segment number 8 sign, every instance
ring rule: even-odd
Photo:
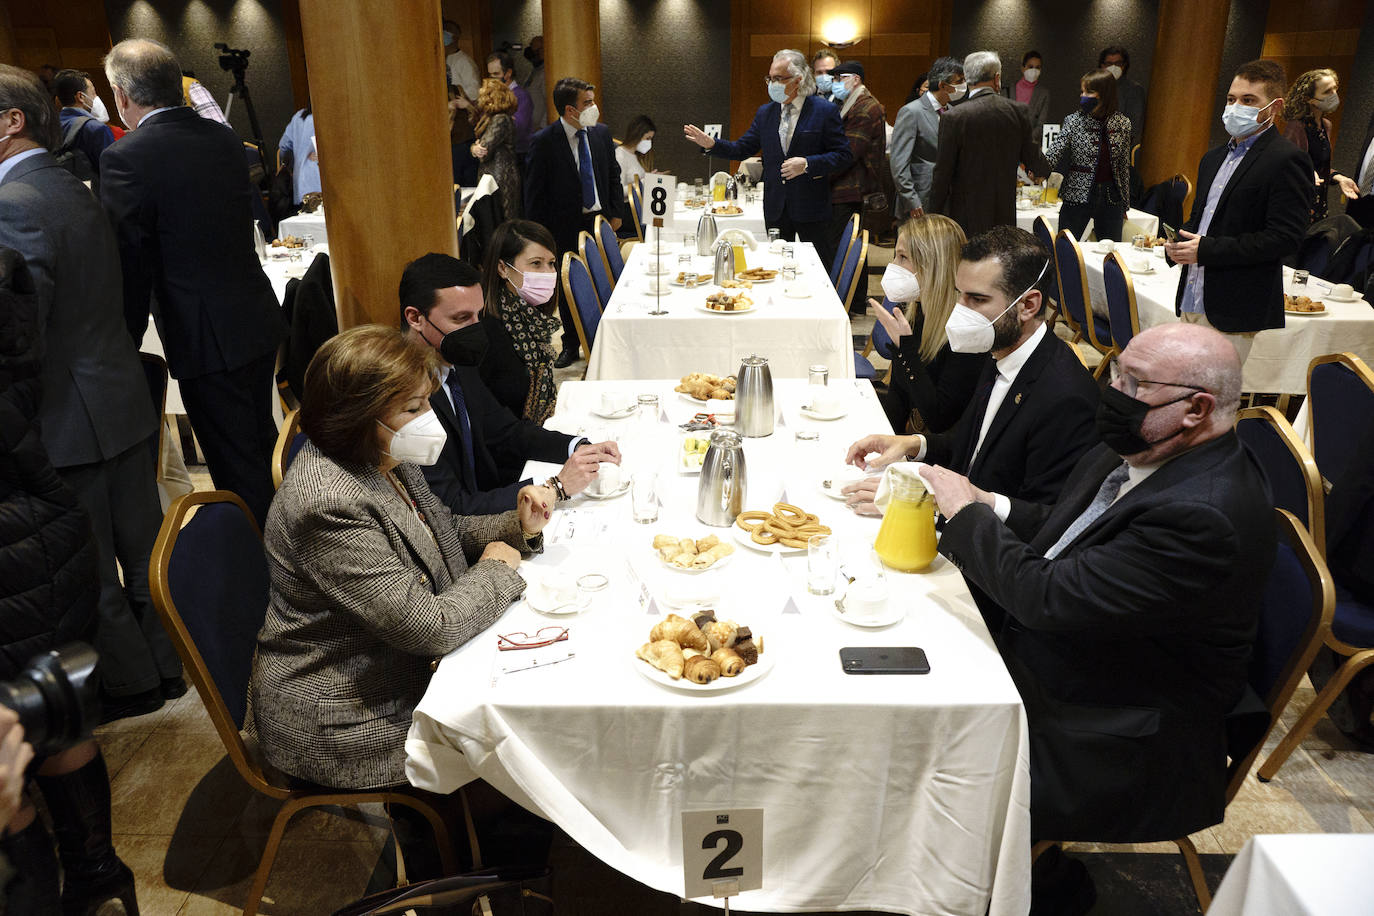
[[[729,810],[688,811],[682,813],[682,839],[685,897],[725,896],[762,887],[762,859],[763,809],[735,809]]]
[[[675,203],[676,181],[673,176],[661,174],[645,174],[644,181],[645,205],[648,215],[647,223],[652,224],[653,219],[658,218],[666,221],[671,218],[671,211]]]

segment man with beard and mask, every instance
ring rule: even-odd
[[[1222,118],[1231,141],[1207,152],[1200,161],[1192,213],[1180,229],[1179,240],[1164,246],[1169,261],[1183,265],[1176,293],[1176,312],[1184,322],[1202,323],[1221,331],[1233,342],[1243,366],[1259,330],[1285,327],[1282,260],[1296,252],[1309,221],[1313,169],[1308,156],[1280,134],[1273,121],[1281,114],[1286,83],[1283,67],[1274,61],[1255,60],[1237,69],[1227,95]]]
[[[448,436],[437,462],[422,469],[430,488],[457,515],[480,515],[507,511],[514,505],[520,489],[534,481],[518,477],[528,459],[563,465],[556,475],[544,481],[560,502],[585,490],[596,477],[600,462],[620,463],[620,454],[615,442],[596,443],[547,429],[514,415],[497,401],[481,379],[478,368],[487,350],[486,326],[479,320],[484,301],[478,269],[446,254],[430,253],[406,265],[399,287],[402,325],[414,343],[432,347],[442,356],[440,386],[429,399]]]
[[[1099,441],[1093,425],[1098,399],[1096,384],[1071,348],[1044,325],[1045,295],[1040,289],[1051,255],[1031,233],[1005,225],[987,231],[964,245],[955,277],[959,299],[945,325],[949,344],[955,353],[991,353],[970,402],[957,422],[945,433],[926,435],[870,435],[852,444],[846,460],[860,467],[881,466],[909,457],[954,470],[995,495],[997,517],[1012,524],[1055,501],[1076,459]],[[859,511],[868,511],[877,483],[869,480],[846,489],[849,504]]]
[[[971,583],[1006,610],[1006,623],[996,642],[1025,703],[1030,735],[1032,840],[1075,838],[1105,842],[1148,842],[1183,837],[1223,820],[1228,756],[1244,755],[1254,738],[1247,672],[1262,593],[1276,550],[1274,511],[1264,476],[1233,431],[1241,390],[1241,366],[1230,343],[1211,328],[1169,323],[1137,334],[1120,356],[1096,417],[1102,443],[1078,460],[1055,506],[1037,506],[1017,524],[1004,524],[993,511],[993,497],[950,469],[926,468],[922,472],[946,520],[939,547]],[[1058,855],[1033,873],[1033,908],[1057,884],[1085,883],[1081,864]],[[1228,726],[1240,726],[1228,747]],[[1044,912],[1083,911],[1045,907]]]
[[[816,84],[816,95],[828,101],[834,101],[832,96],[833,82],[833,70],[840,63],[836,53],[827,47],[823,47],[814,54],[812,60],[812,66]]]

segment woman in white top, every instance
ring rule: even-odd
[[[643,175],[654,170],[653,165],[652,142],[656,129],[651,119],[644,115],[640,115],[632,119],[627,128],[622,144],[616,148],[615,155],[621,174],[621,181],[626,187],[642,179]],[[626,190],[626,201],[630,200],[630,194]]]

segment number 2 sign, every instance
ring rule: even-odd
[[[673,176],[664,174],[645,174],[644,179],[645,208],[648,214],[647,223],[652,225],[654,219],[669,219],[675,203],[676,181]]]
[[[682,813],[682,833],[685,897],[725,896],[762,887],[762,859],[763,809],[735,809],[729,810],[688,811]]]

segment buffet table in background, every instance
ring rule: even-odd
[[[678,258],[687,251],[681,243],[670,244],[666,236],[662,248],[663,274],[656,278],[648,274],[653,258],[650,244],[635,245],[603,314],[588,363],[588,380],[678,377],[694,372],[733,375],[743,358],[755,354],[768,357],[773,378],[806,377],[809,365],[828,365],[832,378],[854,378],[852,331],[850,321],[811,243],[794,243],[800,274],[791,284],[779,277],[771,282],[758,284],[747,292],[754,301],[754,311],[743,314],[712,313],[704,309],[705,297],[715,288],[705,284],[691,289],[668,284],[679,273]],[[779,269],[782,258],[765,244],[746,253],[748,267]],[[709,279],[713,264],[712,257],[693,256],[694,269]],[[662,280],[664,295],[656,298],[649,290],[654,280]],[[649,314],[659,302],[667,315]],[[805,298],[791,298],[789,292],[805,291]]]
[[[752,911],[876,909],[894,913],[1025,914],[1029,904],[1029,794],[1026,720],[1020,698],[958,571],[940,557],[926,574],[887,573],[902,619],[883,629],[862,629],[838,620],[832,599],[805,592],[805,554],[771,555],[740,545],[724,565],[695,576],[665,569],[650,545],[655,534],[732,537],[733,528],[709,530],[694,519],[698,477],[678,471],[680,424],[699,408],[672,391],[677,379],[563,383],[551,427],[619,441],[627,472],[656,467],[663,489],[658,522],[639,526],[632,521],[630,495],[598,501],[580,495],[558,510],[545,532],[545,552],[519,567],[534,585],[555,571],[567,576],[601,572],[611,583],[574,616],[541,616],[522,598],[488,631],[444,658],[415,714],[407,744],[409,778],[419,787],[446,793],[479,776],[532,811],[547,817],[603,862],[650,886],[675,895],[684,892],[680,816],[684,810],[763,808],[763,888],[734,898],[732,905]],[[801,380],[774,381],[781,422],[772,436],[746,440],[748,508],[770,508],[780,497],[818,515],[839,537],[842,566],[851,573],[875,568],[870,546],[880,521],[857,516],[821,490],[855,437],[890,428],[869,382],[832,379],[848,415],[827,423],[802,416],[808,386]],[[672,606],[706,604],[764,638],[766,676],[707,696],[655,682],[634,652]],[[927,676],[848,676],[838,661],[841,646],[923,646],[932,667]],[[571,660],[530,670],[506,671],[521,652],[497,652],[497,634],[531,633],[551,624],[569,627],[569,639],[553,647]],[[660,417],[606,421],[592,413],[604,392],[659,395]],[[821,433],[810,454],[794,437],[804,429]],[[539,480],[555,468],[532,464],[525,472]]]

